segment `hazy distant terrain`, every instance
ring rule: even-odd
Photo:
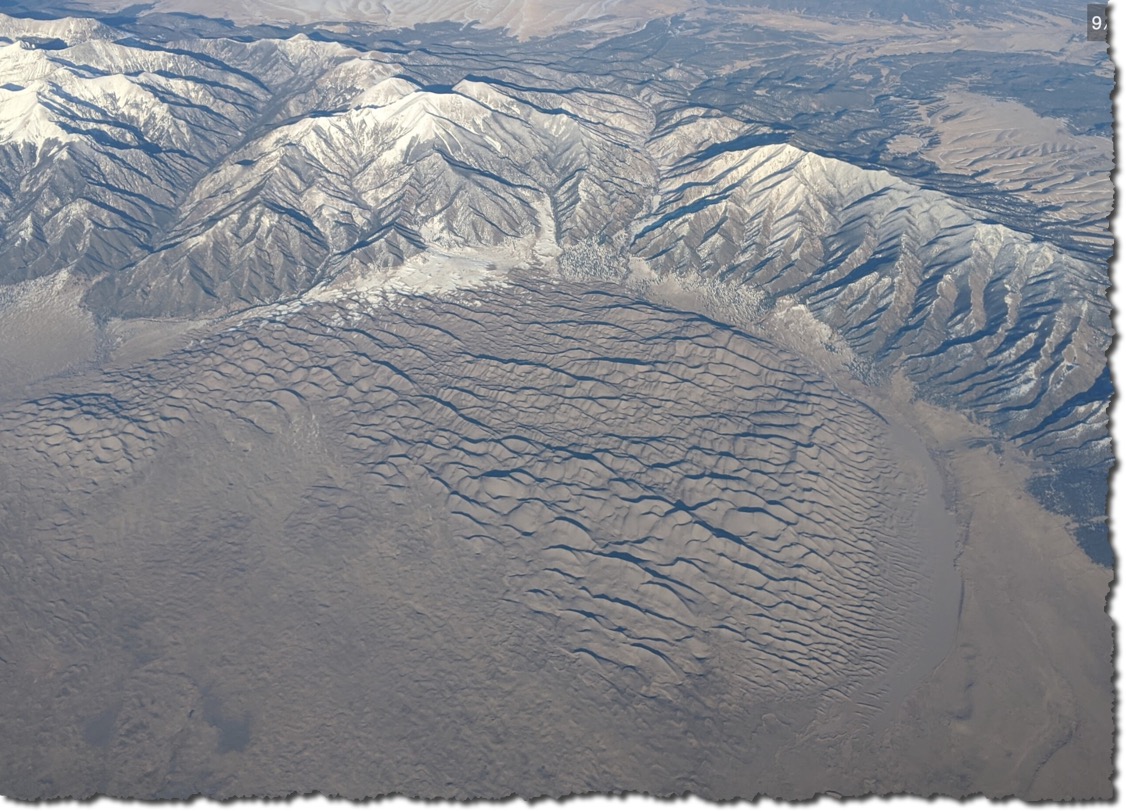
[[[826,791],[1105,799],[1111,792],[1111,626],[1103,610],[1113,562],[1106,533],[1109,373],[1110,62],[1076,17],[1049,7],[927,5],[914,14],[857,5],[564,3],[249,3],[227,20],[217,3],[164,0],[153,5],[0,3],[0,563],[2,728],[0,790],[13,797],[337,794],[488,798],[616,790],[798,799]]]

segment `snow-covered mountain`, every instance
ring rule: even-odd
[[[992,185],[974,176],[988,142],[971,149],[964,177],[950,155],[928,175],[903,156],[908,140],[942,142],[933,114],[883,142],[895,145],[884,166],[828,144],[819,124],[803,129],[759,103],[774,92],[731,80],[725,97],[690,48],[717,35],[703,23],[682,31],[666,27],[615,38],[613,57],[596,37],[575,49],[572,36],[525,45],[501,39],[490,61],[467,45],[411,44],[353,24],[347,36],[312,28],[270,30],[269,36],[187,35],[175,41],[142,20],[4,17],[0,28],[0,250],[0,280],[8,284],[63,273],[86,281],[85,305],[101,318],[202,317],[296,299],[341,282],[391,274],[415,257],[486,254],[492,267],[544,266],[593,244],[603,264],[643,260],[655,274],[702,278],[754,296],[829,335],[850,353],[850,366],[876,379],[902,372],[934,401],[956,406],[1055,465],[1102,469],[1110,459],[1104,414],[1110,391],[1100,362],[1110,338],[1102,226],[1088,212],[1108,205],[1108,187],[1077,171],[1070,185],[1054,174],[1026,194],[1007,177]],[[1081,199],[1087,220],[1066,225],[1067,202]],[[793,87],[785,68],[776,92]],[[832,126],[856,113],[843,106]],[[1090,135],[1076,136],[1090,159]],[[656,41],[669,56],[653,56]]]

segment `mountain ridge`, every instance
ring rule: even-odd
[[[790,124],[751,121],[674,89],[676,80],[704,81],[697,68],[677,62],[651,81],[635,79],[636,71],[562,74],[549,44],[547,62],[488,71],[421,44],[401,53],[312,37],[183,39],[174,44],[121,35],[105,21],[4,19],[0,24],[0,130],[0,162],[13,180],[0,191],[0,247],[10,259],[0,280],[9,283],[65,271],[90,281],[85,303],[98,318],[202,318],[292,300],[341,284],[402,286],[451,266],[465,281],[544,262],[588,243],[622,269],[639,258],[660,276],[706,276],[795,314],[815,332],[827,328],[851,354],[854,371],[880,379],[899,369],[935,402],[956,404],[1042,460],[1062,459],[1067,470],[1107,468],[1110,453],[1104,409],[1109,395],[1096,366],[1110,339],[1105,270],[1072,233],[1042,229],[1015,204],[1001,221],[970,184],[962,196],[947,182],[914,177],[830,150],[819,154]],[[650,27],[614,41],[651,49],[657,29]],[[465,261],[474,250],[486,252],[497,272]],[[57,42],[46,49],[26,37]]]

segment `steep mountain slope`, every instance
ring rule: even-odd
[[[1096,388],[1103,366],[1096,356],[1111,331],[1102,269],[998,224],[984,223],[944,194],[921,189],[883,172],[866,171],[785,145],[753,147],[738,139],[671,161],[662,175],[661,202],[654,213],[640,222],[632,249],[656,268],[672,273],[708,272],[736,286],[752,286],[784,306],[801,306],[834,331],[870,374],[904,373],[929,395],[977,415],[1043,453],[1106,452],[1105,422],[1090,402],[1062,412],[1061,405]]]
[[[1069,496],[1084,523],[1101,515],[1099,480],[1110,458],[1104,415],[1109,391],[1100,360],[1110,338],[1104,267],[1069,235],[1039,239],[1023,203],[996,209],[968,177],[963,198],[948,173],[936,184],[801,147],[808,135],[739,119],[739,105],[711,106],[717,89],[692,66],[670,67],[656,83],[632,78],[636,70],[565,73],[559,46],[546,45],[541,63],[482,72],[457,67],[465,49],[383,47],[304,33],[246,41],[221,36],[167,44],[143,41],[97,21],[6,19],[0,56],[0,161],[8,179],[0,194],[2,280],[13,282],[66,271],[92,280],[86,303],[99,317],[194,317],[290,299],[338,279],[391,270],[415,255],[488,250],[491,263],[540,265],[561,251],[592,243],[621,267],[639,256],[658,274],[713,278],[799,316],[850,351],[853,368],[876,379],[903,373],[934,401],[964,409],[1055,468],[1095,471]],[[1060,204],[1082,198],[1089,219],[1104,188],[1079,175],[1071,186],[1057,176],[1036,194],[1059,193]],[[712,87],[687,100],[677,83]],[[654,33],[619,41],[652,48]],[[1085,543],[1097,543],[1097,522],[1086,524]]]
[[[44,23],[8,20],[3,28],[6,44],[0,47],[0,161],[6,181],[0,191],[1,249],[6,257],[2,278],[9,282],[70,270],[90,276],[118,268],[151,249],[162,226],[172,218],[182,195],[209,166],[239,140],[268,96],[262,84],[201,55],[133,46],[112,39],[117,34],[100,25],[80,26],[68,21]],[[34,44],[37,39],[61,43],[56,47]]]
[[[371,85],[355,97],[319,98],[329,109],[306,112],[233,151],[181,204],[182,219],[166,233],[166,242],[92,294],[109,311],[123,314],[186,315],[240,301],[259,304],[302,292],[349,269],[393,266],[428,248],[515,246],[541,235],[566,242],[582,239],[606,240],[623,231],[645,202],[653,173],[640,148],[645,111],[621,105],[609,116],[583,118],[573,110],[596,116],[600,111],[579,97],[552,110],[505,94],[484,82],[463,81],[451,87],[423,87],[400,76],[377,77],[391,66],[372,62]],[[626,176],[612,182],[597,168],[612,167]],[[224,267],[238,270],[217,276]]]

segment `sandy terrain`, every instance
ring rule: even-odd
[[[942,770],[906,771],[901,786],[914,786],[917,780],[945,793],[951,780],[961,780],[965,793],[1014,794],[1031,800],[1062,797],[1103,798],[1111,797],[1113,718],[1099,698],[1113,678],[1112,652],[1104,643],[1111,635],[1111,621],[1104,610],[1112,573],[1091,563],[1076,547],[1065,519],[1044,510],[1023,490],[1030,472],[1021,456],[990,442],[986,434],[960,416],[914,401],[907,412],[943,467],[949,495],[963,532],[957,566],[966,587],[955,649],[904,707],[902,729],[890,739],[905,763],[943,764]],[[1004,730],[1005,746],[992,748],[988,729]]]
[[[4,598],[33,608],[5,632],[6,686],[25,697],[3,720],[33,731],[32,744],[1,752],[16,796],[102,792],[165,796],[319,790],[359,797],[378,786],[426,796],[521,795],[627,788],[718,797],[888,791],[1100,797],[1107,790],[1109,721],[1099,715],[1110,672],[1101,602],[1108,576],[1079,552],[1063,523],[1022,494],[1022,463],[973,444],[983,434],[962,419],[910,400],[905,385],[878,392],[847,377],[810,343],[811,359],[678,306],[648,303],[621,289],[510,279],[507,287],[444,297],[400,296],[391,308],[352,298],[236,321],[212,337],[168,334],[166,351],[143,362],[128,339],[108,371],[67,380],[69,394],[44,396],[5,415],[4,523],[17,531],[2,571]],[[680,289],[682,306],[701,294]]]
[[[1037,15],[965,25],[706,8],[637,31],[654,9],[631,0],[554,4],[267,0],[235,13],[293,23],[334,15],[340,22],[278,32],[163,16],[80,22],[0,16],[0,434],[0,694],[0,792],[24,799],[101,794],[151,798],[319,792],[357,798],[390,791],[431,798],[554,796],[593,790],[800,799],[822,792],[1084,799],[1111,795],[1112,701],[1102,467],[1110,462],[1104,354],[1112,334],[1105,292],[1108,124],[1082,105],[1104,93],[1107,67],[1066,19]],[[215,13],[212,0],[157,0],[156,9]],[[387,28],[443,19],[507,29]],[[1005,89],[1024,76],[1018,104]]]
[[[0,290],[0,376],[4,381],[0,389],[0,398],[17,397],[24,393],[24,385],[88,368],[96,361],[104,348],[93,316],[80,306],[85,287],[65,274],[18,284]]]

